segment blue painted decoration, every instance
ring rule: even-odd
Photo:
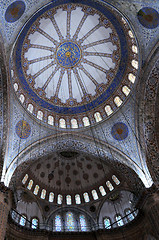
[[[24,120],[20,120],[16,125],[15,129],[16,133],[17,134],[19,138],[24,139],[28,138],[30,135],[31,131],[31,127],[30,127],[29,123],[28,123]]]
[[[128,135],[128,128],[126,124],[122,122],[117,122],[119,123],[114,124],[112,128],[111,133],[114,139],[120,141],[126,139]]]
[[[146,28],[150,29],[157,28],[155,27],[159,26],[159,13],[154,9],[149,7],[145,7],[145,8],[140,9],[137,15],[138,19],[140,23],[141,24]]]
[[[26,7],[24,2],[22,1],[16,1],[14,2],[8,6],[8,7],[5,14],[5,20],[10,23],[12,23],[16,21],[22,16],[24,12]]]

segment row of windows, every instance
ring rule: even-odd
[[[90,201],[90,198],[88,193],[86,191],[83,195],[84,200],[86,203]],[[81,196],[78,194],[76,194],[75,197],[75,203],[77,204],[81,204]],[[67,195],[66,198],[66,203],[67,205],[71,205],[72,203],[72,199],[71,195]],[[100,185],[99,190],[102,196],[104,196],[106,195],[106,191],[104,187],[105,186],[101,186]],[[57,199],[57,204],[62,204],[63,202],[63,196],[60,194],[58,194]],[[110,191],[114,190],[114,188],[111,182],[107,180],[106,185]],[[92,196],[94,200],[97,200],[99,198],[96,190],[92,190]],[[113,174],[112,179],[116,185],[119,185],[120,183],[119,179],[114,175]],[[45,189],[42,189],[40,197],[42,198],[40,199],[45,199],[46,197],[46,193],[47,193]],[[40,188],[39,185],[35,185],[35,187],[33,192],[36,196],[38,193]],[[54,200],[54,194],[55,193],[51,192],[49,194],[49,202],[53,202]],[[32,189],[33,184],[33,180],[31,179],[26,187],[30,190]],[[23,179],[22,182],[24,184],[26,183],[30,175],[26,174]]]
[[[26,215],[24,214],[21,215],[21,216],[17,213],[14,211],[12,211],[12,218],[22,226],[26,226],[27,221],[28,219]],[[33,229],[37,229],[39,225],[39,221],[37,217],[35,217],[31,219],[30,223],[30,227]]]

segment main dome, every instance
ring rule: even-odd
[[[89,125],[92,123],[97,122],[110,115],[121,105],[129,94],[135,81],[138,67],[138,52],[136,40],[125,18],[113,8],[105,3],[101,3],[88,0],[84,1],[76,1],[76,3],[70,3],[70,1],[54,1],[37,12],[25,25],[20,34],[15,47],[12,62],[13,80],[14,88],[21,102],[26,106],[28,111],[32,113],[49,124],[65,128],[76,128]]]

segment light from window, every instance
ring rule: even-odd
[[[81,204],[81,202],[80,195],[78,194],[75,195],[75,200],[76,204]]]
[[[121,98],[118,96],[117,95],[114,99],[114,101],[117,107],[121,106],[122,102]]]
[[[85,202],[89,202],[90,201],[89,196],[87,192],[86,191],[83,195]]]
[[[106,184],[110,191],[112,191],[114,188],[110,181],[107,181]]]
[[[120,215],[117,215],[116,217],[117,225],[119,226],[123,226],[124,224],[124,223]]]
[[[100,122],[102,119],[101,114],[98,112],[97,111],[94,115],[96,122]]]
[[[105,107],[105,111],[108,116],[112,114],[113,112],[113,111],[109,105],[106,105]]]
[[[49,197],[49,202],[53,202],[54,198],[54,193],[52,192],[50,192]]]
[[[12,219],[14,219],[14,221],[18,223],[19,219],[19,216],[13,209],[11,213]]]
[[[32,226],[31,224],[32,229],[37,229],[38,225],[38,219],[37,218],[33,218],[32,221]]]
[[[54,124],[54,120],[53,116],[48,116],[48,123],[49,125],[53,125]]]
[[[44,119],[43,118],[43,112],[42,111],[38,111],[37,114],[37,118],[40,120]]]
[[[133,84],[135,82],[136,78],[132,73],[129,73],[128,77],[129,81],[131,81]]]
[[[98,196],[96,190],[92,190],[92,195],[94,200],[97,200],[98,198]]]
[[[46,195],[46,190],[44,188],[41,193],[41,199],[45,199]]]
[[[75,227],[75,223],[73,215],[71,212],[67,212],[66,215],[66,230],[69,231],[74,231]]]
[[[134,215],[132,214],[130,209],[126,209],[125,211],[125,215],[126,214],[129,221],[132,221],[134,219]]]
[[[66,197],[66,203],[67,205],[71,205],[72,204],[71,197],[72,196],[68,195]]]
[[[36,195],[37,195],[39,190],[39,186],[37,184],[34,189],[34,192],[32,192]]]
[[[132,45],[132,51],[137,54],[138,53],[138,49],[136,45]]]
[[[61,118],[59,121],[59,124],[60,128],[66,128],[66,123],[65,119]]]
[[[99,190],[102,196],[105,196],[106,194],[106,192],[103,186],[101,186],[100,185]]]
[[[134,36],[131,30],[129,30],[128,33],[130,37],[130,38],[134,38]]]
[[[89,126],[90,125],[89,118],[87,117],[85,117],[82,119],[84,126]]]
[[[107,229],[111,229],[111,223],[109,218],[104,218],[104,227]]]
[[[28,179],[29,175],[28,177],[28,174],[26,174],[23,179],[22,182],[24,185]]]
[[[26,222],[26,216],[24,215],[23,214],[20,218],[20,222],[18,223],[22,226],[25,226]]]
[[[131,63],[134,68],[137,69],[138,69],[138,61],[137,61],[133,59]]]
[[[122,92],[127,96],[129,95],[130,91],[130,90],[127,86],[123,86],[122,88]]]
[[[80,216],[79,214],[79,219],[80,227],[81,231],[87,231],[87,227],[86,220],[85,216],[81,214]]]
[[[18,84],[16,83],[14,83],[14,90],[17,91],[18,89]]]
[[[24,103],[25,98],[23,94],[21,94],[19,98],[22,104],[23,103]]]
[[[27,187],[30,191],[33,185],[33,180],[30,180]]]
[[[56,215],[55,218],[55,230],[57,231],[61,231],[62,229],[62,220],[60,215]]]
[[[33,105],[32,104],[28,104],[27,110],[31,113],[33,112]]]
[[[78,124],[76,119],[71,119],[71,127],[74,128],[78,128]]]
[[[115,183],[117,185],[121,184],[120,183],[119,179],[114,175],[113,174],[112,179]]]
[[[61,197],[63,196],[59,194],[57,198],[57,202],[58,204],[62,204],[63,197]]]

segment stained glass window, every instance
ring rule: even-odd
[[[25,226],[26,222],[26,216],[24,215],[23,214],[20,218],[20,222],[18,223],[22,226]]]
[[[23,179],[22,182],[24,185],[28,179],[28,174],[26,174]]]
[[[44,119],[43,118],[43,112],[42,111],[38,111],[37,114],[37,118],[40,120]]]
[[[78,124],[76,119],[71,119],[71,127],[74,128],[78,128]]]
[[[113,174],[112,179],[115,183],[117,185],[121,184],[120,183],[119,179],[114,175]]]
[[[106,192],[103,186],[100,186],[99,189],[102,196],[105,196],[106,194]]]
[[[102,120],[101,114],[98,112],[97,111],[94,115],[96,122],[98,122]]]
[[[32,226],[30,226],[34,229],[37,229],[38,225],[38,219],[37,218],[33,218],[32,221]]]
[[[66,230],[69,231],[74,231],[75,227],[75,223],[73,215],[73,213],[69,212],[67,212],[66,215]]]
[[[134,83],[136,79],[135,75],[134,75],[131,73],[129,73],[128,76],[129,82],[130,80],[133,84]]]
[[[117,225],[119,226],[123,226],[124,224],[124,223],[120,215],[117,215],[116,217]]]
[[[11,214],[12,218],[12,220],[13,218],[15,222],[18,222],[19,220],[19,215],[13,210]]]
[[[89,196],[87,192],[86,192],[83,194],[85,202],[89,202],[90,201]]]
[[[46,190],[44,188],[41,193],[41,199],[45,199],[46,195]]]
[[[57,198],[57,202],[58,204],[62,204],[63,197],[61,197],[63,196],[59,194]]]
[[[62,229],[62,220],[60,215],[56,215],[55,218],[55,230],[57,231],[61,231]]]
[[[127,86],[123,86],[122,89],[123,93],[127,96],[129,95],[130,91],[130,90]]]
[[[114,101],[117,107],[119,107],[122,103],[123,102],[119,96],[116,96],[114,99]]]
[[[75,195],[75,200],[76,204],[81,204],[81,202],[80,195],[78,194]]]
[[[53,202],[54,198],[54,193],[52,192],[50,192],[49,197],[49,202]]]
[[[84,117],[83,120],[84,126],[89,126],[90,124],[88,117]]]
[[[112,191],[114,188],[110,181],[107,181],[106,184],[110,191]]]
[[[72,203],[71,196],[69,195],[66,196],[66,201],[67,205],[71,205]]]
[[[92,195],[94,200],[97,200],[98,198],[98,196],[96,190],[92,190]]]
[[[109,218],[104,218],[104,226],[106,229],[110,229],[111,227],[110,223],[111,225],[111,223]]]
[[[39,186],[37,184],[34,189],[34,192],[32,192],[36,195],[37,195],[39,190]]]
[[[19,98],[22,104],[23,103],[24,103],[25,98],[23,94],[21,94]]]
[[[65,119],[61,118],[59,121],[59,127],[62,128],[66,128],[66,123]]]
[[[79,222],[81,231],[87,231],[87,226],[85,216],[81,214],[80,216],[79,214]]]
[[[131,61],[133,62],[131,62],[133,67],[136,69],[138,69],[138,61],[134,60]]]
[[[106,105],[105,107],[105,111],[108,116],[112,114],[113,112],[113,111],[109,105]]]
[[[127,214],[127,218],[130,222],[131,221],[134,219],[134,215],[132,214],[130,209],[126,209],[125,212],[126,216]]]
[[[54,124],[54,120],[53,116],[48,116],[48,124],[53,125]]]
[[[27,187],[30,191],[33,185],[33,180],[30,180]]]
[[[27,110],[31,113],[33,112],[33,105],[32,104],[28,104]]]

